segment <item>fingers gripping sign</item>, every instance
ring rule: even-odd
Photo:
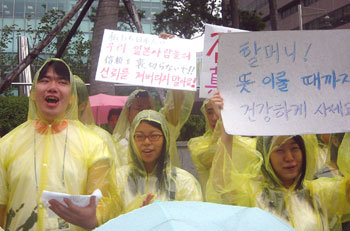
[[[155,197],[155,195],[151,193],[147,194],[147,197],[144,199],[141,207],[143,207],[152,203],[152,202]]]
[[[66,198],[64,198],[64,202],[65,202],[67,206],[64,205],[54,199],[50,200],[49,203],[50,204],[49,208],[60,217],[66,221],[70,223],[75,225],[80,226],[86,229],[92,229],[98,226],[96,215],[96,197],[92,196],[88,205],[84,207],[80,207],[72,203],[72,201]]]
[[[159,38],[166,39],[171,39],[175,37],[176,36],[169,34],[165,33],[161,33],[157,36],[159,36]]]
[[[223,98],[221,96],[219,91],[217,91],[210,99],[211,103],[212,102],[214,109],[215,112],[218,117],[221,118],[221,110],[223,110],[224,105]]]

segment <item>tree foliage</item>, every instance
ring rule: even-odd
[[[9,96],[7,97],[0,97],[0,137],[4,136],[6,134],[14,128],[18,126],[20,124],[26,121],[27,117],[28,107],[28,103],[29,101],[27,97],[22,96],[22,97]]]
[[[181,141],[187,141],[192,138],[195,137],[201,136],[204,134],[205,130],[205,124],[206,124],[204,116],[202,114],[198,115],[194,114],[191,114],[189,118],[186,122],[182,128],[180,132],[179,138],[176,140]]]
[[[128,13],[128,12],[125,5],[124,4],[120,4],[119,6],[118,19],[117,30],[124,31],[133,31],[131,32],[137,31],[136,27],[134,24],[132,19]],[[91,14],[87,17],[91,20],[89,21],[95,22],[96,18],[96,11],[97,11],[96,7],[92,7]],[[140,19],[141,19],[145,17],[145,11],[141,10],[137,10],[138,15]]]
[[[5,78],[6,74],[11,71],[14,65],[16,64],[17,60],[17,55],[9,53],[5,51],[9,48],[9,44],[12,43],[13,37],[13,32],[16,27],[16,25],[9,26],[5,25],[1,30],[0,41],[0,80],[4,78]]]
[[[61,58],[66,61],[69,66],[70,66],[73,73],[79,76],[84,80],[88,80],[89,75],[90,71],[90,59],[91,41],[85,37],[83,32],[81,30],[77,30],[77,31],[68,45],[65,50]],[[47,32],[52,30],[64,16],[65,12],[61,10],[55,9],[51,9],[46,12],[40,20],[36,28],[29,27],[24,33],[31,38],[34,46],[38,44],[41,40],[47,36]],[[44,50],[43,54],[34,62],[34,66],[40,66],[47,57],[51,57],[55,55],[62,44],[65,38],[69,32],[71,27],[73,23],[71,21],[56,37]]]
[[[35,47],[47,36],[48,31],[52,30],[65,15],[64,11],[56,9],[51,9],[46,12],[36,25],[38,26],[34,28],[31,24],[32,17],[27,16],[28,20],[26,31],[16,25],[9,26],[5,26],[1,29],[0,52],[0,74],[2,79],[18,64],[17,53],[6,52],[15,36],[13,35],[24,35],[28,37],[30,45],[30,47]],[[78,30],[67,47],[62,57],[72,69],[73,73],[80,76],[84,79],[88,79],[90,67],[90,55],[91,41],[84,37],[83,32]],[[48,57],[54,57],[57,51],[60,47],[66,36],[69,32],[73,23],[69,23],[57,36],[44,50],[32,64],[32,69],[34,73]],[[42,7],[47,8],[43,4]]]
[[[219,25],[224,25],[232,27],[232,19],[231,21],[232,14],[226,14],[228,16],[223,19],[221,9],[221,1],[213,0],[190,0],[186,1],[182,0],[166,0],[162,2],[164,10],[158,14],[155,14],[154,30],[158,33],[163,32],[176,35],[176,36],[184,38],[190,38],[194,35],[204,31],[204,23]],[[257,12],[239,11],[240,25],[240,29],[244,29],[254,31],[261,30],[266,26]],[[230,12],[230,4],[226,10]]]
[[[118,21],[117,30],[124,31],[130,31],[134,32],[138,30],[137,29],[135,25],[126,8],[126,6],[121,4],[119,8],[119,9]],[[138,15],[140,20],[145,17],[145,11],[139,10],[137,10]]]
[[[255,10],[253,11],[239,11],[240,15],[239,19],[240,23],[240,29],[242,29],[250,31],[260,31],[264,29],[266,25],[261,18],[261,13],[259,13]]]
[[[219,4],[214,0],[187,0],[189,1],[181,0],[174,1],[172,0],[166,0],[162,2],[164,10],[158,14],[155,14],[154,30],[158,33],[165,32],[167,33],[176,35],[176,36],[189,39],[195,34],[204,30],[204,23],[210,23],[217,24],[219,21],[219,12],[215,9],[219,9]]]

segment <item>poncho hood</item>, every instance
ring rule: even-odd
[[[42,123],[47,123],[40,114],[35,101],[36,87],[40,73],[47,63],[54,61],[60,62],[62,63],[68,68],[69,72],[70,85],[71,89],[70,98],[68,106],[64,114],[64,115],[59,118],[55,119],[54,123],[59,122],[65,119],[77,120],[78,118],[77,96],[75,84],[74,79],[69,67],[63,60],[55,58],[50,58],[45,61],[45,62],[36,73],[34,78],[33,87],[32,87],[29,99],[28,121],[29,120],[35,120],[40,119]]]
[[[258,138],[256,148],[261,154],[263,158],[263,162],[261,168],[261,170],[268,184],[272,184],[276,187],[284,187],[281,181],[276,174],[271,164],[270,159],[271,152],[285,143],[285,142],[290,139],[294,136],[263,136]],[[316,160],[317,140],[316,136],[312,135],[303,135],[301,137],[304,143],[305,149],[305,153],[306,157],[302,160],[305,161],[305,166],[304,175],[302,172],[296,179],[292,186],[292,187],[296,187],[299,180],[300,179],[301,185],[304,179],[312,180],[315,172],[316,164]]]

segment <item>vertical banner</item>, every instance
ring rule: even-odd
[[[224,109],[222,113],[225,129],[229,133],[235,135],[285,135],[333,133],[350,131],[350,46],[349,42],[350,30],[326,30],[324,31],[289,31],[267,32],[233,33],[221,34],[219,40],[218,87],[224,100]]]
[[[218,52],[218,48],[219,34],[229,32],[245,32],[247,31],[226,27],[207,24],[205,25],[204,44],[204,48],[202,56],[202,61],[200,78],[200,88],[199,97],[204,98],[210,98],[217,90],[217,70]]]

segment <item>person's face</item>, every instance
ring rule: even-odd
[[[205,105],[205,109],[206,113],[209,123],[211,130],[214,130],[216,123],[219,118],[216,114],[214,110],[214,108],[211,102],[209,102]]]
[[[296,178],[297,178],[301,171],[303,160],[303,156],[302,151],[298,144],[292,139],[288,139],[284,144],[277,148],[272,151],[270,155],[270,162],[276,174],[279,178],[284,186],[288,188],[293,184]]]
[[[110,120],[108,122],[110,131],[113,132],[114,129],[118,120],[119,116],[120,115],[114,114],[112,116],[111,114]]]
[[[163,134],[161,130],[145,122],[141,122],[136,129],[134,135],[134,139],[139,152],[143,161],[148,172],[151,172],[154,168],[161,153],[164,142],[164,138]]]
[[[323,142],[327,145],[329,145],[330,139],[330,134],[321,134],[320,136]]]
[[[57,118],[64,115],[70,100],[70,95],[71,91],[70,82],[57,74],[52,67],[49,67],[45,76],[38,81],[35,90],[36,91],[35,96],[35,102],[41,116],[50,123],[54,121]]]
[[[129,114],[128,116],[129,122],[131,125],[134,118],[135,118],[138,113],[144,110],[151,109],[152,109],[151,104],[149,97],[137,97],[139,98],[135,98],[129,109]]]

